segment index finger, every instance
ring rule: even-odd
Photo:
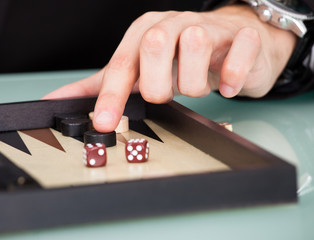
[[[109,132],[114,130],[118,124],[123,113],[126,102],[139,75],[139,45],[143,34],[149,27],[162,19],[165,14],[157,13],[149,13],[144,15],[133,23],[127,31],[121,42],[112,57],[107,66],[105,67],[103,80],[101,88],[95,107],[93,125],[96,130],[102,132]]]

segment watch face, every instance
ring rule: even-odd
[[[313,13],[309,7],[306,4],[299,0],[268,0],[268,2],[272,3],[272,4],[291,12],[299,14],[313,15]]]

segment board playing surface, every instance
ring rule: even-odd
[[[209,155],[203,152],[169,132],[150,120],[145,120],[145,122],[158,136],[163,141],[159,141],[132,130],[124,133],[117,134],[117,145],[113,147],[107,148],[107,166],[98,168],[89,168],[84,165],[82,156],[83,144],[82,142],[71,137],[64,136],[59,132],[53,129],[40,129],[34,130],[18,131],[19,135],[28,149],[30,154],[24,152],[1,141],[0,144],[0,151],[17,166],[22,169],[34,178],[42,187],[47,188],[63,187],[101,183],[144,179],[158,177],[219,171],[231,169],[228,166]],[[150,154],[148,162],[140,163],[128,163],[125,158],[125,141],[133,138],[145,138],[149,141],[150,147]]]

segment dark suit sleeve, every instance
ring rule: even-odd
[[[303,0],[304,4],[305,2],[309,8],[314,12],[314,1],[312,0]]]

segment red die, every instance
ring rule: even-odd
[[[149,152],[149,143],[144,139],[132,139],[127,142],[125,150],[126,158],[128,162],[133,163],[145,162],[148,160]]]
[[[100,143],[97,143],[93,144],[89,143],[84,146],[83,153],[84,164],[89,167],[98,167],[106,165],[107,160],[106,153],[106,148],[104,144]]]

